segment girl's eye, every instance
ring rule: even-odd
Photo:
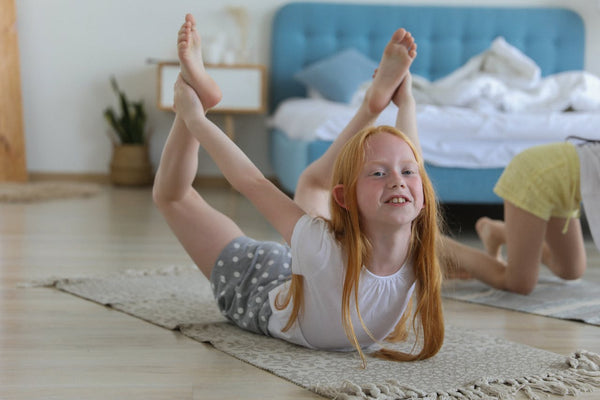
[[[417,173],[416,171],[411,169],[407,169],[402,172],[403,175],[412,175]]]
[[[384,175],[382,171],[376,171],[372,173],[372,177],[373,176],[379,177]]]

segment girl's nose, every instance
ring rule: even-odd
[[[400,187],[400,188],[404,188],[407,186],[406,185],[402,176],[400,175],[392,175],[390,179],[389,186],[392,189]]]

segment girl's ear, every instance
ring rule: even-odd
[[[338,184],[334,186],[332,193],[334,199],[339,206],[345,209],[347,209],[345,202],[344,190],[344,186],[342,184]]]

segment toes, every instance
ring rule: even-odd
[[[398,28],[400,29],[396,30],[392,36],[392,42],[401,42],[405,37],[407,33],[405,29],[403,28]]]
[[[415,42],[414,39],[410,33],[408,31],[400,43],[405,46],[409,49],[413,46]]]

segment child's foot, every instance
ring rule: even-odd
[[[491,219],[487,217],[482,217],[477,220],[475,227],[476,231],[486,250],[489,255],[501,261],[502,261],[501,250],[501,245],[505,242],[504,229],[504,223],[501,221]]]
[[[382,112],[392,99],[394,94],[405,77],[413,60],[416,56],[416,44],[412,35],[408,32],[401,28],[394,33],[390,41],[386,46],[381,60],[374,77],[373,82],[366,95],[366,99],[370,113],[377,114]]]
[[[184,23],[180,29],[178,35],[177,45],[178,55],[181,65],[181,74],[183,79],[187,83],[195,90],[199,97],[205,111],[217,105],[221,99],[222,95],[221,90],[213,79],[209,76],[204,67],[202,56],[201,39],[196,29],[195,19],[191,14],[187,14]]]

